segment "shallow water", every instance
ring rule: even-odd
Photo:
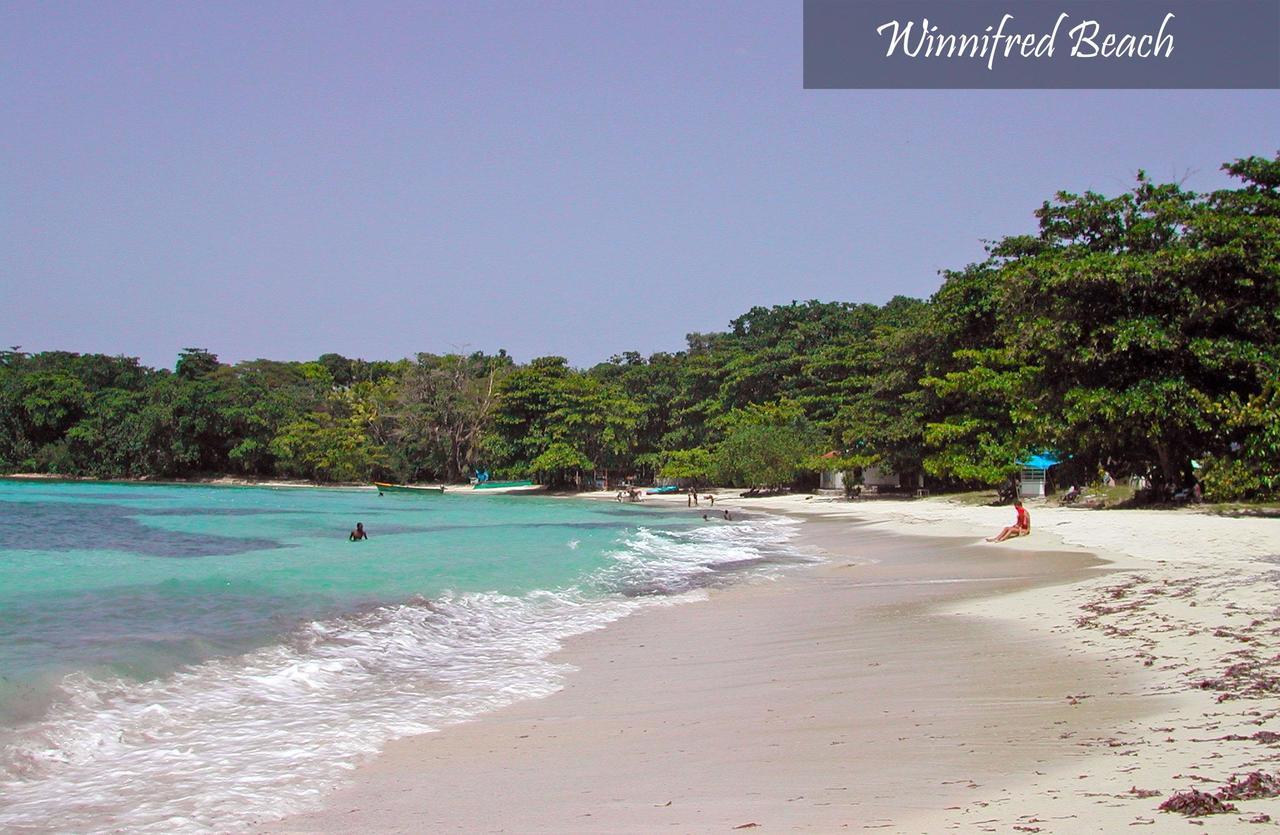
[[[379,496],[375,491],[0,482],[0,830],[92,831],[117,827],[143,831],[235,830],[263,816],[306,808],[324,790],[393,737],[429,731],[520,699],[543,696],[559,688],[566,668],[547,659],[565,637],[602,626],[641,606],[684,600],[704,586],[770,571],[799,559],[788,545],[794,525],[783,520],[704,523],[700,516],[613,504],[519,496]],[[357,520],[370,532],[366,543],[345,540]]]

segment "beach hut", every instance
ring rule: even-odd
[[[869,492],[893,492],[904,488],[901,476],[887,467],[875,466],[862,467],[860,485]],[[825,469],[820,471],[819,487],[823,490],[844,490],[846,486],[846,471],[841,469]],[[839,452],[831,451],[820,457],[833,460],[841,456]]]
[[[845,475],[842,469],[822,469],[819,475],[819,490],[845,490]],[[832,450],[820,457],[833,463],[840,457],[840,452]]]
[[[1019,488],[1019,496],[1024,497],[1044,497],[1046,493],[1046,482],[1049,469],[1059,463],[1061,459],[1056,453],[1044,452],[1029,456],[1024,460],[1017,462],[1020,469],[1021,478]]]
[[[880,466],[869,466],[863,469],[863,487],[873,491],[894,491],[911,488],[911,484],[903,484],[903,477],[889,468]]]

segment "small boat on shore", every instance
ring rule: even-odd
[[[419,494],[442,494],[446,491],[444,486],[424,486],[404,485],[380,482],[374,482],[374,486],[380,494],[387,492],[394,493]]]
[[[522,480],[518,481],[492,482],[487,481],[473,485],[474,491],[481,491],[491,494],[501,494],[528,493],[544,491],[546,487],[529,480]]]

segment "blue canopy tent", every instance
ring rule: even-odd
[[[1044,497],[1046,493],[1046,483],[1047,471],[1063,459],[1055,452],[1042,452],[1031,455],[1017,463],[1021,470],[1021,482],[1019,488],[1019,495],[1025,497]]]

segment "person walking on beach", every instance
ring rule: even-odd
[[[1031,526],[1029,513],[1023,505],[1021,499],[1015,499],[1014,504],[1016,515],[1014,524],[1003,529],[994,537],[990,537],[985,541],[996,542],[1001,542],[1014,537],[1029,535]]]
[[[353,542],[358,541],[367,540],[368,536],[361,522],[357,522],[356,528],[349,534],[349,541]]]
[[[692,487],[690,487],[687,492],[687,506],[693,507],[699,505],[699,498],[696,490]]]

